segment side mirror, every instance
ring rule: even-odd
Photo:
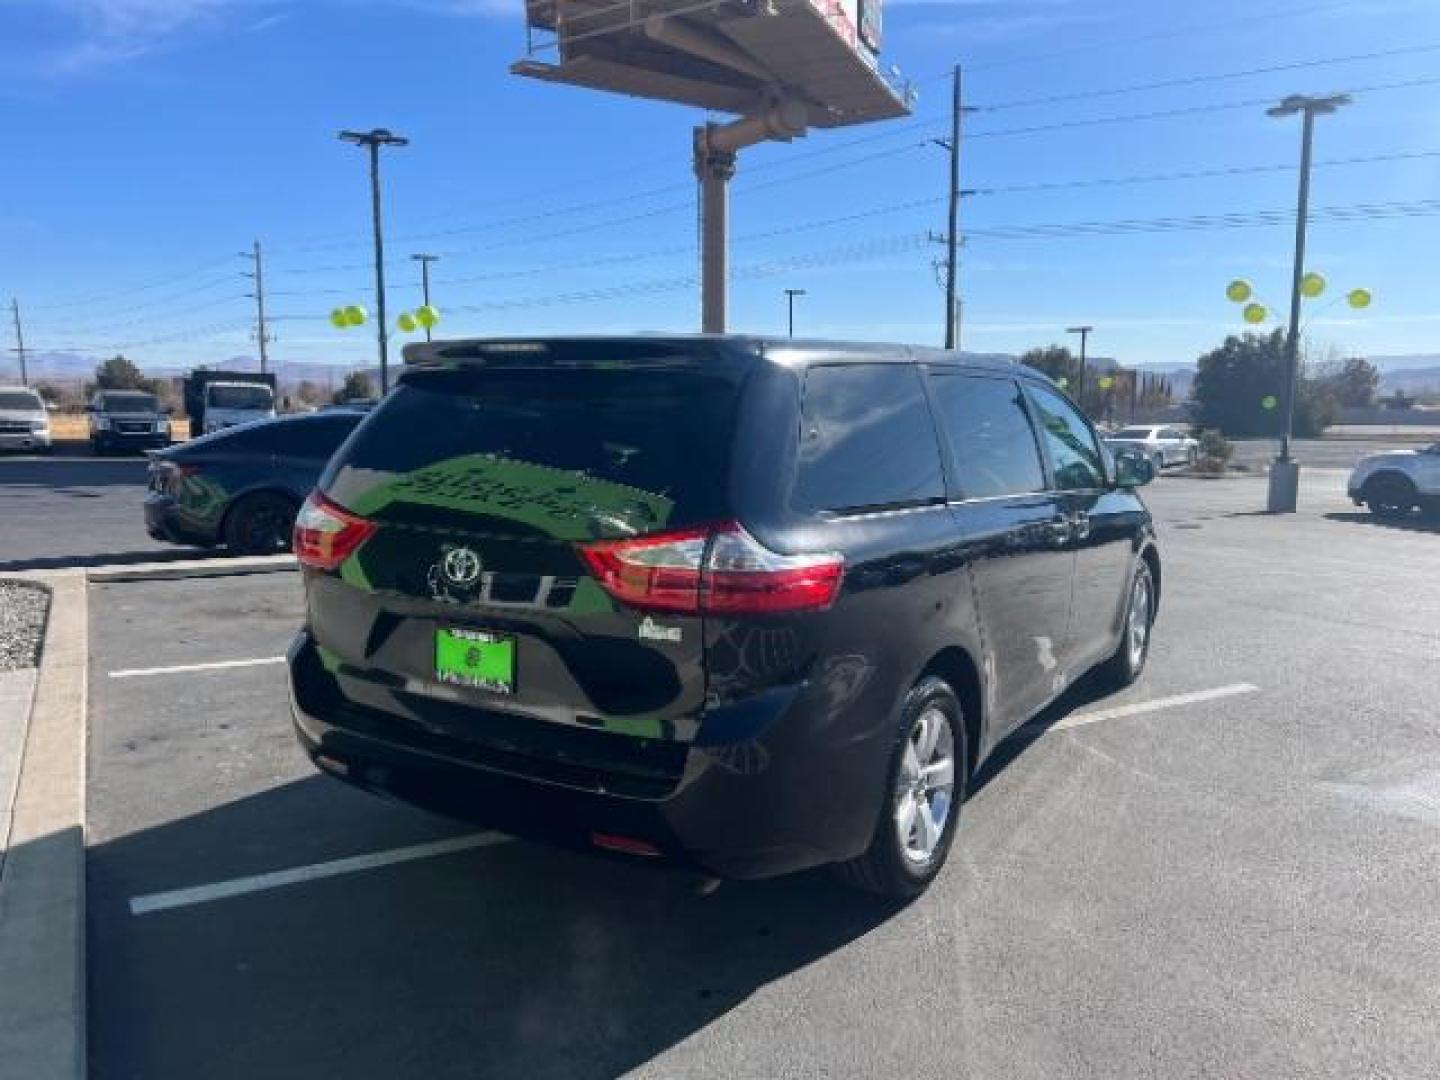
[[[1116,479],[1116,487],[1132,489],[1149,484],[1155,477],[1155,469],[1152,460],[1146,455],[1132,449],[1121,449],[1115,453]]]

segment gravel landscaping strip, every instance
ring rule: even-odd
[[[37,666],[50,600],[49,591],[43,586],[27,582],[0,580],[0,671],[8,671]]]

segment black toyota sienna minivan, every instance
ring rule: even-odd
[[[451,341],[409,346],[397,387],[339,450],[297,520],[293,546],[305,573],[306,621],[289,652],[294,719],[301,743],[320,768],[355,785],[523,836],[683,865],[718,877],[755,878],[833,863],[853,885],[898,898],[918,894],[940,870],[953,840],[969,780],[997,743],[1094,667],[1115,687],[1134,681],[1144,665],[1163,579],[1150,514],[1132,489],[1151,479],[1148,461],[1109,457],[1087,420],[1053,383],[1026,367],[919,348],[724,336]]]

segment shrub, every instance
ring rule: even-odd
[[[1234,446],[1219,430],[1214,428],[1202,430],[1199,436],[1200,454],[1195,466],[1197,472],[1213,475],[1219,475],[1224,473],[1234,453]]]

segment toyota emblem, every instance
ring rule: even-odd
[[[464,546],[451,549],[444,554],[442,562],[442,571],[447,581],[458,586],[468,586],[478,578],[482,569],[482,564],[478,554],[469,548]]]

